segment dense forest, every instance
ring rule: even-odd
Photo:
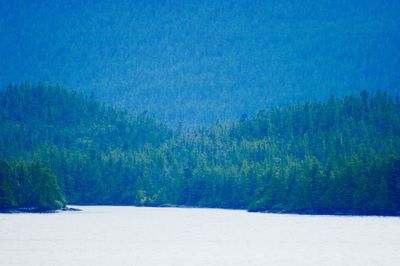
[[[9,163],[0,158],[0,210],[15,209],[34,211],[41,211],[57,209],[61,208],[65,206],[65,199],[57,183],[55,175],[48,169],[42,166],[37,162],[24,162],[24,161]]]
[[[22,188],[26,185],[23,178],[39,178],[33,174],[18,175],[19,172],[36,173],[36,168],[49,169],[40,171],[43,180],[52,185],[44,185],[55,189],[47,196],[31,198],[42,205],[49,203],[42,197],[50,197],[50,202],[63,204],[62,192],[69,204],[108,204],[149,206],[180,205],[207,207],[240,208],[256,211],[315,213],[400,214],[400,100],[382,91],[336,98],[332,96],[326,101],[305,103],[261,111],[255,116],[243,114],[237,122],[216,124],[190,129],[178,128],[170,129],[147,114],[134,115],[97,102],[89,97],[54,86],[24,83],[18,86],[10,86],[0,92],[0,156],[11,163],[1,162],[0,206],[30,206],[19,195]],[[24,167],[18,161],[32,161],[41,163],[29,163]]]
[[[371,92],[379,89],[396,93],[400,79],[400,52],[399,48],[400,38],[400,1],[396,0],[318,0],[226,0],[222,1],[206,0],[134,0],[61,1],[45,0],[38,1],[24,0],[12,1],[0,0],[0,88],[6,87],[9,83],[18,84],[27,80],[36,82],[44,80],[84,92],[112,105],[116,105],[130,111],[141,112],[146,110],[156,116],[158,120],[177,126],[181,121],[184,126],[208,125],[213,122],[237,119],[243,112],[253,116],[258,110],[313,100],[327,100],[331,94],[342,97],[348,94],[358,94],[363,88]]]

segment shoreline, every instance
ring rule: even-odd
[[[294,215],[322,216],[352,216],[369,217],[373,216],[380,217],[400,217],[400,212],[360,212],[352,210],[346,211],[316,211],[312,210],[300,211],[276,210],[249,210],[245,208],[230,208],[218,207],[202,206],[180,205],[171,204],[151,205],[148,206],[144,205],[123,205],[101,204],[78,204],[76,203],[71,205],[72,207],[66,207],[59,209],[28,208],[20,208],[4,209],[0,209],[0,214],[5,213],[5,214],[22,213],[41,213],[45,214],[50,213],[83,211],[83,210],[77,207],[91,206],[95,206],[102,207],[100,206],[117,207],[135,207],[142,208],[140,207],[149,208],[168,208],[191,209],[210,209],[233,210],[238,210],[245,211],[249,213],[281,214]]]
[[[245,208],[230,208],[218,207],[202,206],[180,205],[171,204],[151,205],[122,205],[100,204],[70,204],[73,206],[83,207],[86,206],[91,206],[126,207],[151,208],[168,208],[191,209],[209,209],[232,210],[245,211],[249,213],[254,213],[277,214],[297,215],[320,216],[352,216],[369,217],[373,216],[378,217],[400,217],[400,212],[360,212],[352,210],[346,211],[315,211],[311,210],[305,211],[299,211],[277,210],[249,210]]]
[[[65,212],[76,211],[82,211],[82,210],[78,208],[69,207],[65,207],[60,209],[56,209],[36,208],[20,208],[4,209],[0,209],[0,214],[2,213],[6,214],[23,213],[44,213],[42,214],[49,213]]]

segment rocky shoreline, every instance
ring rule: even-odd
[[[0,209],[0,213],[52,213],[68,211],[82,211],[81,209],[69,207],[65,207],[60,209],[55,209],[37,208],[20,208],[4,209]]]

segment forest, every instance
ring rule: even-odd
[[[222,1],[206,0],[126,0],[112,1],[108,0],[86,1],[20,0],[16,1],[0,1],[0,70],[0,90],[10,83],[17,84],[26,81],[60,83],[68,89],[82,91],[89,95],[93,94],[97,99],[133,112],[148,111],[161,121],[175,126],[181,124],[186,127],[191,127],[229,120],[234,121],[244,113],[252,116],[262,109],[315,100],[327,100],[331,94],[341,97],[350,94],[357,94],[363,90],[397,92],[400,79],[400,52],[398,48],[400,41],[400,0],[318,0],[226,0]]]
[[[234,208],[256,211],[333,214],[365,214],[396,215],[400,214],[400,99],[383,91],[368,92],[364,90],[360,94],[284,106],[259,111],[256,115],[244,114],[235,121],[191,128],[169,127],[147,113],[134,114],[97,101],[81,93],[65,90],[59,86],[42,83],[24,83],[10,86],[0,92],[0,155],[3,159],[0,164],[0,208],[29,207],[57,208],[69,204],[97,204],[151,206],[184,206]]]
[[[0,211],[3,210],[19,208],[19,210],[32,211],[42,211],[59,209],[65,207],[65,199],[57,183],[55,175],[48,169],[42,166],[37,162],[26,162],[22,161],[9,163],[0,158]]]

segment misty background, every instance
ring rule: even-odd
[[[364,1],[290,1],[286,0],[272,1],[156,1],[152,0],[126,1],[10,1],[0,0],[0,88],[4,88],[10,83],[45,81],[72,89],[82,91],[104,102],[135,112],[148,111],[159,119],[172,125],[201,125],[238,118],[244,113],[252,115],[261,109],[268,109],[275,106],[326,98],[332,94],[341,96],[366,90],[383,90],[393,93],[398,93],[400,61],[400,38],[399,1],[368,0]]]

